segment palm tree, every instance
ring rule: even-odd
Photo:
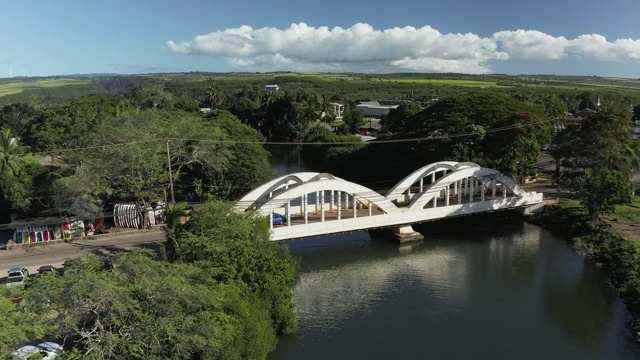
[[[19,145],[18,139],[14,137],[10,129],[6,128],[0,129],[0,175],[8,174],[14,176],[20,173],[22,162],[22,158],[18,155],[25,151],[27,147]]]
[[[218,107],[223,101],[224,95],[220,89],[218,83],[214,82],[212,82],[208,87],[206,93],[205,91],[206,98],[211,104],[211,108],[212,110],[218,108]]]
[[[331,98],[324,96],[323,95],[321,102],[320,107],[321,105],[321,112],[322,120],[327,123],[331,123],[333,119],[334,113],[334,107],[331,101]]]
[[[186,202],[182,202],[168,206],[166,217],[166,229],[165,240],[163,244],[164,253],[169,262],[174,262],[179,259],[180,255],[178,237],[178,231],[182,224],[181,220],[186,214],[185,210]]]

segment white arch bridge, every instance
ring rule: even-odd
[[[513,179],[493,169],[485,168],[473,163],[444,161],[426,165],[404,178],[384,195],[361,185],[344,180],[327,173],[303,172],[286,175],[270,181],[251,191],[238,202],[235,208],[241,211],[252,209],[269,217],[272,230],[272,240],[277,241],[372,229],[394,228],[400,242],[423,237],[412,230],[411,224],[451,217],[501,210],[530,207],[543,203],[543,193],[525,192]],[[274,213],[284,214],[289,221],[285,224],[273,226]]]

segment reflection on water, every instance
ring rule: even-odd
[[[569,250],[564,243],[538,227],[518,222],[499,227],[481,220],[467,220],[462,227],[453,223],[421,229],[427,237],[423,243],[403,248],[381,239],[370,239],[367,233],[361,233],[291,242],[287,244],[293,254],[302,258],[302,266],[298,280],[293,289],[300,326],[297,334],[282,338],[277,350],[270,355],[270,359],[339,359],[348,357],[365,359],[482,358],[555,359],[620,359],[639,358],[638,349],[628,325],[630,318],[623,305],[611,292],[601,271]]]

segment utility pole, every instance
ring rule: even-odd
[[[169,139],[166,139],[166,145],[168,164],[169,175],[170,185],[170,189],[172,204],[175,204],[174,191],[173,186],[172,169],[170,156],[169,143]]]

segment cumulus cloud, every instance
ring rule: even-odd
[[[571,57],[613,62],[640,63],[640,40],[622,39],[612,42],[597,34],[583,35],[573,39],[552,36],[536,30],[500,31],[489,37],[481,37],[472,33],[443,34],[429,26],[418,28],[407,26],[376,31],[370,24],[359,23],[347,28],[311,27],[304,23],[295,23],[284,29],[268,27],[255,29],[247,25],[197,36],[190,40],[177,42],[167,41],[167,50],[176,54],[191,55],[202,55],[226,59],[234,67],[248,71],[270,71],[274,70],[344,72],[434,72],[487,73],[491,72],[488,61],[506,61],[510,59],[525,60],[561,60]]]

